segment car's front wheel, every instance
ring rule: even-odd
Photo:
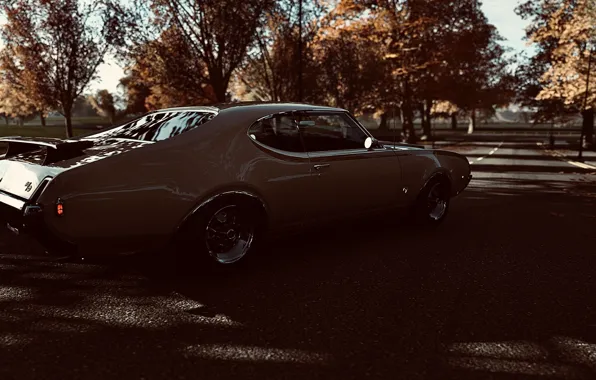
[[[446,179],[438,178],[430,181],[421,191],[413,208],[413,217],[418,224],[431,225],[437,225],[445,219],[449,210],[450,200],[450,184]]]
[[[256,242],[260,237],[262,230],[262,216],[257,207],[248,202],[230,200],[226,201],[216,201],[209,204],[189,219],[180,232],[176,245],[178,264],[184,271],[194,264],[220,267],[225,266],[236,266],[240,263],[247,262],[253,254]]]

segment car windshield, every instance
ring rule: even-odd
[[[213,119],[217,115],[212,112],[188,111],[173,111],[169,112],[163,112],[151,113],[112,129],[85,137],[90,138],[122,138],[147,141],[160,141],[168,139],[193,129]]]

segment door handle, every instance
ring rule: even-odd
[[[316,164],[318,165],[314,165],[314,169],[317,170],[317,171],[330,166],[330,164]]]

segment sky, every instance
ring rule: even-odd
[[[514,52],[521,52],[529,49],[523,40],[527,23],[514,13],[514,9],[521,0],[482,0],[482,9],[491,24],[495,25],[501,34],[506,40],[503,44],[512,48]],[[118,87],[119,79],[124,75],[123,69],[112,60],[108,60],[98,68],[98,73],[99,79],[90,85],[90,90],[95,91],[101,89],[106,89],[115,92],[119,92]]]

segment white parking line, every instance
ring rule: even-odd
[[[501,141],[498,146],[493,148],[486,156],[483,156],[478,158],[473,161],[469,161],[470,165],[480,161],[489,156],[492,155],[503,145],[504,141]]]
[[[580,168],[591,170],[596,170],[595,166],[571,160],[566,159],[564,155],[559,152],[547,149],[542,142],[537,142],[536,144],[541,147],[550,155],[558,158],[562,161]]]

